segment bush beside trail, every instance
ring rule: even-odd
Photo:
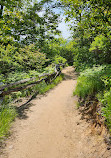
[[[95,66],[92,68],[84,70],[86,71],[81,72],[79,77],[78,78],[76,89],[74,93],[75,95],[79,96],[80,100],[80,105],[86,105],[87,109],[89,105],[89,109],[92,105],[92,115],[96,114],[96,119],[98,115],[100,115],[105,117],[105,122],[111,133],[111,87],[110,89],[111,83],[111,65],[104,65],[102,66]],[[97,103],[96,106],[96,108],[95,108],[94,103],[96,102]],[[93,113],[94,109],[94,107],[95,109],[95,113]]]

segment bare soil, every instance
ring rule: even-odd
[[[65,75],[65,80],[62,81],[58,86],[51,90],[45,95],[41,97],[38,97],[32,101],[31,100],[31,105],[28,111],[24,110],[20,118],[16,120],[14,124],[12,129],[13,133],[11,137],[7,141],[4,151],[5,154],[1,155],[1,158],[111,158],[111,151],[107,149],[107,145],[104,142],[103,134],[102,136],[96,133],[93,134],[91,126],[84,118],[83,120],[81,114],[77,108],[77,98],[73,96],[73,91],[76,85],[76,75],[73,67],[68,67],[63,70],[63,72]],[[104,134],[105,136],[105,131]]]

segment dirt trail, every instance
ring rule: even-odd
[[[36,99],[32,101],[33,106],[31,106],[29,111],[25,115],[28,116],[23,118],[25,119],[17,120],[13,128],[13,134],[7,143],[5,150],[6,155],[1,156],[3,157],[12,158],[111,158],[110,151],[108,151],[106,146],[104,143],[102,138],[98,135],[91,135],[91,133],[89,125],[86,121],[81,119],[81,115],[78,111],[76,107],[76,103],[77,101],[76,97],[71,96],[76,85],[76,76],[72,67],[69,67],[63,70],[66,80],[62,81],[59,85],[49,92],[44,96]]]

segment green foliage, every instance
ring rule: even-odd
[[[78,79],[76,88],[75,93],[77,95],[80,97],[84,98],[89,95],[92,95],[93,96],[100,91],[102,91],[103,90],[105,86],[104,83],[101,78],[105,73],[105,66],[97,66],[99,67],[94,67],[91,69],[86,69],[84,72],[80,73],[80,75]]]
[[[0,20],[1,27],[0,28],[0,43],[6,46],[6,45],[11,44],[13,44],[18,43],[16,42],[20,40],[20,34],[16,33],[18,29],[18,24],[19,26],[20,21],[23,21],[22,15],[20,11],[18,9],[14,8],[11,8],[7,7],[9,8],[4,7],[3,15],[1,19]]]
[[[79,71],[83,70],[88,67],[92,67],[95,64],[110,64],[111,62],[111,36],[110,32],[111,26],[110,27],[111,17],[111,11],[110,7],[111,5],[111,1],[109,0],[105,0],[101,1],[97,0],[98,1],[91,0],[87,1],[81,0],[80,1],[76,0],[61,0],[62,4],[63,7],[64,5],[64,9],[66,16],[66,21],[71,21],[70,24],[70,28],[72,31],[72,38],[75,43],[73,47],[74,47],[74,67],[75,65],[77,71]]]
[[[10,127],[12,122],[15,118],[17,114],[16,115],[16,111],[13,107],[5,105],[1,107],[0,108],[0,141],[5,137],[8,135]]]
[[[53,73],[55,70],[55,64],[53,63],[50,65],[49,65],[45,68],[43,70],[44,73]]]
[[[103,51],[105,46],[105,42],[108,42],[106,37],[102,36],[104,35],[100,35],[96,37],[95,38],[91,45],[90,51],[93,51],[97,49],[101,51]]]
[[[76,42],[72,40],[70,41],[68,43],[68,40],[64,47],[63,52],[62,50],[61,56],[62,56],[67,59],[67,63],[70,65],[73,65],[74,60],[75,56],[75,44]]]
[[[65,64],[67,60],[59,55],[56,55],[54,58],[53,62],[56,64],[63,63],[61,64]]]
[[[39,47],[43,46],[44,41],[47,39],[49,39],[49,40],[54,37],[55,34],[59,34],[60,31],[57,29],[59,20],[59,14],[55,14],[55,12],[51,9],[51,5],[53,5],[55,4],[50,1],[42,1],[38,2],[35,0],[32,4],[32,0],[22,0],[24,1],[18,0],[4,0],[6,1],[2,1],[0,5],[0,25],[1,23],[0,32],[0,43],[4,44],[5,45],[13,43],[17,45],[18,44],[19,45],[23,44],[28,45],[36,43],[38,40],[39,46]],[[47,33],[50,32],[51,32],[51,34]],[[41,15],[38,14],[42,13],[41,14]],[[47,6],[46,4],[47,2]]]
[[[8,47],[6,47],[2,45],[0,48],[0,70],[1,74],[4,74],[11,71],[11,69],[19,69],[20,65],[19,63],[15,62],[15,58],[16,54],[15,55],[16,48],[14,46],[8,45],[6,46]]]
[[[94,38],[94,40],[91,45],[89,51],[95,54],[96,60],[98,57],[99,62],[102,63],[104,62],[104,64],[107,60],[107,63],[110,63],[111,59],[110,52],[111,54],[111,49],[110,51],[111,46],[110,39],[109,38],[104,36],[102,34],[97,36]]]
[[[102,114],[106,119],[106,123],[111,133],[111,65],[106,65],[108,66],[102,66],[94,67],[91,69],[87,69],[83,72],[81,72],[77,82],[76,90],[75,90],[74,94],[79,96],[80,97],[85,99],[88,95],[95,97],[102,103]]]
[[[21,48],[17,50],[17,47],[11,46],[12,45],[8,45],[5,47],[6,46],[1,46],[0,51],[0,70],[1,74],[5,74],[5,75],[9,73],[9,77],[11,72],[13,75],[14,73],[13,71],[19,72],[22,71],[27,71],[34,70],[39,71],[43,68],[41,67],[45,64],[46,60],[47,62],[45,54],[41,53],[38,51],[36,49],[34,45],[25,46],[24,48]]]
[[[62,73],[61,75],[56,78],[56,79],[52,82],[56,85],[62,81],[64,76]]]
[[[58,76],[52,83],[47,85],[45,82],[41,83],[41,85],[39,85],[39,93],[42,94],[43,94],[54,87],[59,83],[62,81],[63,77],[62,75],[60,76]]]
[[[84,47],[77,46],[77,44],[76,44],[74,52],[74,60],[73,64],[75,67],[77,72],[78,71],[82,71],[88,68],[88,67],[92,67],[93,65],[94,63],[95,65],[95,61],[93,57],[93,54],[90,53],[87,46],[82,46]]]
[[[104,83],[105,87],[104,91],[102,92],[104,93],[97,94],[97,97],[98,99],[102,104],[103,105],[102,110],[103,115],[106,119],[106,123],[111,133],[111,65],[108,65],[106,68],[106,73],[101,77],[103,78],[101,78]]]
[[[111,133],[111,87],[110,89],[106,91],[105,89],[104,93],[100,94],[97,95],[97,96],[99,100],[102,104],[103,105],[102,110],[102,114],[106,119],[106,123]]]
[[[57,55],[62,57],[66,59],[68,63],[68,64],[72,65],[73,63],[73,59],[74,55],[73,50],[74,50],[73,43],[75,42],[71,41],[68,41],[64,39],[61,37],[59,38],[55,38],[47,43],[45,43],[44,47],[41,48],[41,52],[42,50],[46,55],[46,57],[52,60],[54,60],[55,56]]]
[[[4,83],[2,84],[7,84],[14,83],[14,82],[22,80],[28,78],[36,77],[37,78],[40,73],[38,71],[34,70],[30,70],[27,72],[22,71],[24,72],[19,71],[21,72],[17,71],[18,72],[14,71],[16,72],[11,72],[6,75],[8,76],[6,76],[2,74],[1,74],[0,78],[0,82]]]
[[[103,115],[106,119],[106,122],[110,130],[111,133],[111,90],[110,88],[110,91],[106,92],[105,92],[102,102],[104,106],[102,109],[103,113]]]
[[[16,58],[22,66],[24,70],[34,70],[34,69],[39,71],[40,70],[41,70],[43,65],[44,65],[46,61],[46,57],[45,54],[41,53],[40,52],[36,50],[35,46],[33,44],[31,45],[23,47],[25,48],[20,48],[19,50],[19,54],[17,58]]]

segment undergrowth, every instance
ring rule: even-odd
[[[44,81],[40,84],[38,89],[39,93],[39,94],[43,94],[54,87],[61,81],[62,81],[63,77],[63,75],[61,75],[57,77],[52,83],[47,85]]]
[[[105,74],[105,66],[97,66],[99,67],[94,67],[91,69],[87,69],[81,73],[80,74],[80,75],[78,79],[76,89],[74,93],[80,97],[84,98],[89,95],[93,95],[98,92],[102,90],[103,90],[104,86],[104,83],[102,79],[101,80],[101,76]]]
[[[76,95],[80,97],[80,99],[82,99],[86,100],[87,97],[90,96],[90,98],[97,98],[100,103],[101,103],[102,107],[102,115],[105,117],[107,126],[111,133],[111,65],[106,65],[102,66],[94,66],[94,67],[90,69],[86,69],[85,71],[81,72],[79,78],[78,76],[77,84],[76,88],[74,92],[74,95]]]
[[[17,115],[15,108],[8,105],[6,105],[1,107],[0,108],[0,141],[6,137],[8,136],[10,127],[11,127],[11,124]]]
[[[43,73],[53,73],[55,68],[54,66],[56,65],[53,64],[49,65],[49,66],[38,71],[36,70],[21,71],[13,71],[9,73],[6,74],[8,75],[1,74],[0,77],[0,81],[2,87],[4,84],[8,84],[12,83],[25,79],[34,77],[38,78],[39,75]]]

